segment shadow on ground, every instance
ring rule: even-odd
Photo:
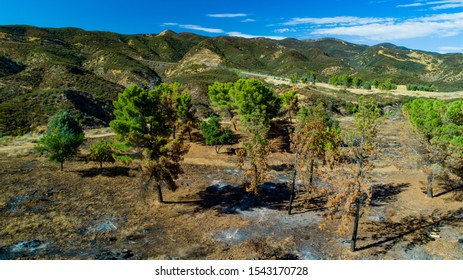
[[[463,184],[443,184],[437,189],[438,191],[434,196],[434,197],[438,197],[446,195],[450,195],[448,199],[451,200],[458,201],[462,201],[463,203]]]
[[[401,183],[403,184],[386,184],[374,185],[372,188],[372,200],[371,205],[374,206],[381,206],[382,204],[389,203],[396,201],[398,195],[403,191],[409,188],[411,184],[405,183]]]
[[[113,166],[115,167],[104,167],[102,171],[101,172],[99,168],[92,168],[78,171],[79,175],[84,178],[89,177],[91,178],[100,175],[108,177],[117,177],[121,176],[128,177],[130,176],[130,173],[129,173],[131,169],[128,167]]]
[[[286,184],[278,184],[267,182],[260,186],[259,194],[257,198],[252,194],[246,192],[244,186],[220,185],[211,185],[206,190],[199,192],[200,201],[196,204],[202,209],[216,209],[219,213],[235,214],[239,211],[249,211],[255,208],[285,209],[289,200],[290,192]]]
[[[410,250],[416,246],[423,245],[434,240],[430,233],[435,231],[439,231],[438,227],[451,226],[463,226],[463,208],[460,209],[443,213],[435,211],[429,216],[408,216],[402,219],[398,222],[368,222],[368,229],[365,230],[374,234],[369,238],[364,238],[357,250],[358,251],[370,249],[374,249],[373,255],[385,254],[395,246],[398,242],[405,241],[405,250]]]

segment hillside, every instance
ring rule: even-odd
[[[0,134],[20,134],[44,124],[50,115],[61,107],[70,110],[84,126],[107,125],[112,116],[112,101],[123,88],[134,83],[148,88],[153,87],[161,81],[180,81],[191,89],[196,103],[208,103],[204,93],[207,85],[217,80],[230,82],[239,78],[231,68],[287,77],[294,73],[301,75],[309,71],[315,71],[321,81],[332,75],[348,73],[361,76],[364,80],[391,77],[398,83],[432,83],[442,90],[461,90],[463,86],[463,54],[450,54],[446,55],[410,50],[385,43],[372,47],[348,43],[337,39],[303,40],[287,39],[278,41],[262,38],[247,39],[232,37],[221,37],[211,38],[188,33],[163,32],[159,34],[124,35],[107,32],[90,32],[74,28],[40,28],[28,26],[0,26]]]

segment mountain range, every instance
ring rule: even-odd
[[[206,102],[205,93],[206,86],[215,81],[233,81],[239,78],[235,70],[253,71],[277,76],[288,77],[295,73],[301,75],[314,70],[319,80],[328,80],[329,76],[346,74],[355,75],[367,80],[392,78],[397,84],[433,84],[441,91],[461,90],[463,86],[463,54],[440,54],[408,49],[390,44],[381,44],[373,46],[359,45],[332,38],[313,40],[284,39],[279,41],[263,38],[207,37],[189,33],[177,33],[167,30],[159,34],[124,35],[110,32],[92,32],[74,28],[44,28],[14,25],[0,27],[0,134],[19,134],[44,124],[57,109],[66,109],[71,111],[84,126],[107,125],[112,117],[112,100],[126,87],[134,83],[150,89],[162,81],[179,81],[191,89],[195,102]]]

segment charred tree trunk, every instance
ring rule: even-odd
[[[294,166],[293,176],[292,181],[291,191],[290,195],[288,211],[288,215],[291,215],[292,208],[292,204],[295,197],[295,182],[297,173],[296,168],[296,166]]]
[[[360,209],[361,195],[358,195],[356,199],[355,206],[355,210],[354,225],[352,237],[351,250],[353,252],[355,251],[358,232],[359,223],[360,215]],[[365,136],[364,132],[362,132],[361,143],[358,160],[358,164],[357,181],[358,192],[361,193],[361,188],[360,179],[362,178],[363,174],[364,153]]]
[[[191,131],[191,129],[189,126],[188,131],[188,132],[190,143],[193,142]]]
[[[163,198],[162,189],[160,184],[157,184],[157,192],[158,196],[157,194],[158,201],[159,203],[163,203],[164,202]]]
[[[259,199],[258,195],[259,187],[259,175],[260,177],[259,171],[256,164],[253,164],[254,174],[255,178],[254,176],[255,183],[254,181],[254,188],[252,193],[253,193],[254,198],[254,202],[255,206],[258,206],[259,204]]]
[[[313,184],[313,180],[314,164],[314,160],[312,157],[310,164],[310,172],[309,183],[311,187]]]
[[[433,177],[432,175],[428,175],[427,178],[427,195],[429,198],[433,198],[433,185],[432,187],[433,181]]]
[[[355,216],[353,232],[352,237],[351,247],[351,251],[354,252],[356,248],[357,237],[358,231],[359,222],[360,214],[360,198],[358,198],[356,202]]]

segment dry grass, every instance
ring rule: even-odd
[[[383,186],[378,206],[365,208],[361,220],[359,245],[365,249],[351,254],[348,244],[338,241],[346,239],[334,233],[335,223],[322,232],[318,227],[323,209],[310,210],[295,204],[296,215],[286,216],[286,188],[264,191],[260,205],[249,204],[249,199],[241,189],[241,174],[235,167],[236,156],[226,154],[216,154],[213,148],[194,142],[183,164],[185,172],[178,181],[180,188],[175,192],[165,191],[164,197],[168,204],[159,205],[155,203],[156,198],[153,191],[144,192],[141,186],[143,182],[136,166],[113,164],[105,165],[104,173],[100,176],[97,164],[74,160],[65,162],[63,174],[58,172],[58,166],[33,154],[0,159],[0,179],[2,186],[0,197],[0,257],[34,259],[84,259],[107,258],[156,259],[273,259],[301,257],[332,259],[379,259],[412,258],[413,251],[403,251],[411,242],[432,256],[463,260],[463,253],[456,244],[455,236],[463,234],[463,221],[446,222],[444,213],[461,209],[461,201],[453,199],[460,188],[446,193],[438,187],[437,191],[443,195],[430,200],[422,193],[421,187],[426,178],[415,162],[417,155],[407,147],[410,137],[396,128],[403,125],[403,119],[385,122],[381,135],[387,145],[377,162],[379,167],[375,172],[374,183]],[[420,243],[425,227],[407,227],[414,219],[426,221],[431,216],[438,221],[442,217],[440,226],[449,227],[437,244],[430,241]],[[283,166],[291,157],[290,153],[272,153],[270,161],[273,168],[268,180],[276,181],[288,172]],[[12,245],[39,239],[49,246],[43,249],[4,255]],[[372,221],[375,222],[372,233],[366,230]],[[342,126],[347,127],[350,119],[342,119]],[[104,135],[106,131],[95,131],[93,135]],[[88,139],[86,147],[96,140]],[[384,226],[387,224],[395,226],[394,230]],[[229,237],[222,234],[231,232]]]

